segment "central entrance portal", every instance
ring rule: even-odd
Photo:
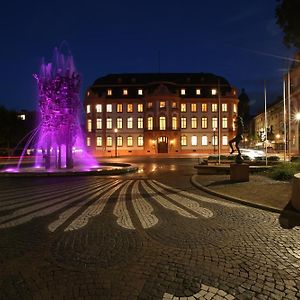
[[[158,149],[158,153],[168,153],[168,138],[164,136],[160,137],[159,137],[157,141]]]

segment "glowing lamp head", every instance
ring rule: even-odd
[[[300,121],[300,112],[298,112],[297,114],[296,112],[295,119],[298,121]]]
[[[118,131],[117,127],[116,129],[115,127],[114,132],[117,133]]]

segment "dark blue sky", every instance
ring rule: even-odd
[[[198,0],[155,0],[149,1],[123,0],[47,1],[16,1],[12,0],[1,3],[0,18],[0,105],[17,109],[34,109],[37,101],[36,86],[32,74],[38,71],[41,58],[45,57],[46,61],[51,61],[53,48],[66,39],[73,54],[77,68],[83,77],[83,92],[97,77],[110,73],[143,72],[158,72],[158,51],[161,58],[161,72],[209,72],[223,76],[239,89],[244,87],[251,100],[253,111],[261,106],[263,99],[263,81],[267,79],[268,101],[272,102],[281,92],[283,69],[288,65],[284,60],[261,54],[265,53],[277,56],[293,56],[294,51],[286,49],[282,42],[282,33],[275,20],[275,12],[276,0],[212,0],[208,1]]]

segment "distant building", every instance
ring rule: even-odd
[[[235,134],[234,121],[237,115],[238,100],[235,88],[230,85],[226,79],[212,74],[202,73],[188,73],[148,74],[114,74],[105,76],[96,80],[86,93],[85,99],[87,146],[95,155],[104,156],[113,156],[116,150],[118,155],[141,155],[163,153],[175,154],[180,153],[210,153],[217,152],[219,139],[222,152],[228,152],[228,142]],[[219,125],[221,134],[218,140],[218,129]]]

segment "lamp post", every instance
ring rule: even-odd
[[[300,112],[298,112],[297,114],[296,112],[295,119],[296,119],[298,124],[298,129],[297,127],[298,131],[298,154],[300,154]]]
[[[114,129],[115,137],[115,157],[117,157],[117,137],[118,129],[116,128]]]
[[[216,129],[214,126],[213,131],[213,149],[215,155],[216,149]]]

